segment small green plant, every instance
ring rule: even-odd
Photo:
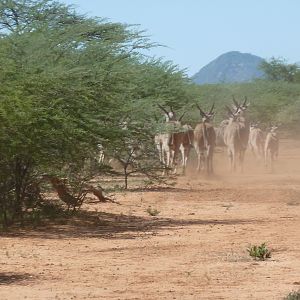
[[[284,299],[285,300],[300,300],[300,290],[296,291],[294,291],[288,294]]]
[[[256,259],[257,260],[266,260],[266,259],[271,257],[271,252],[267,247],[265,243],[263,243],[259,246],[255,245],[250,246],[247,250],[250,256]]]
[[[151,208],[151,206],[149,206],[146,211],[147,211],[147,213],[151,216],[156,216],[161,212],[156,209]]]

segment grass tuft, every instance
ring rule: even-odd
[[[263,260],[263,261],[271,257],[271,251],[267,248],[266,243],[262,243],[260,246],[254,245],[250,246],[247,250],[250,256],[254,258],[256,260]]]

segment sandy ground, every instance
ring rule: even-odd
[[[224,153],[217,153],[216,158],[216,169],[217,177],[209,180],[200,176],[194,176],[191,172],[185,177],[179,178],[177,186],[170,188],[158,188],[147,191],[139,190],[117,194],[120,205],[110,203],[86,205],[81,217],[58,225],[52,224],[33,230],[27,230],[1,235],[0,252],[1,261],[0,278],[0,299],[190,299],[281,299],[291,291],[300,289],[300,142],[283,141],[274,174],[257,165],[252,157],[251,153],[247,153],[246,162],[247,171],[243,174],[226,174],[225,167],[219,167],[225,159]],[[255,261],[249,257],[246,249],[251,244],[260,244],[264,242],[272,249],[272,258],[266,261]],[[146,211],[149,206],[161,212],[155,217],[151,217]]]

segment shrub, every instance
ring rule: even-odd
[[[296,291],[294,291],[288,294],[284,299],[285,300],[300,300],[300,290]]]
[[[262,260],[266,260],[266,259],[271,257],[271,252],[267,247],[265,243],[263,243],[259,246],[255,245],[250,246],[247,250],[250,256],[257,260],[257,259]]]
[[[149,206],[147,210],[146,210],[149,215],[152,216],[156,216],[161,212],[156,209],[154,209]]]

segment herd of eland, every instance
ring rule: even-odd
[[[200,113],[200,122],[196,125],[194,129],[189,125],[182,123],[183,115],[178,119],[172,107],[168,110],[162,106],[158,105],[165,115],[165,129],[163,133],[158,133],[155,137],[155,142],[159,155],[160,160],[165,168],[164,174],[171,169],[174,175],[177,171],[177,162],[179,154],[181,152],[182,172],[185,173],[191,148],[195,149],[197,160],[196,170],[199,172],[204,172],[208,175],[214,174],[213,161],[214,152],[216,146],[226,147],[229,160],[230,170],[235,171],[239,168],[243,173],[244,160],[246,149],[249,148],[258,162],[263,161],[266,167],[270,167],[273,172],[273,164],[278,155],[279,141],[277,132],[278,126],[271,125],[266,133],[259,127],[259,123],[251,123],[247,115],[247,111],[249,104],[247,97],[240,104],[233,96],[233,102],[232,107],[225,106],[228,115],[227,119],[222,121],[218,127],[214,127],[213,120],[215,113],[213,104],[210,110],[206,112],[197,104],[196,106]]]

